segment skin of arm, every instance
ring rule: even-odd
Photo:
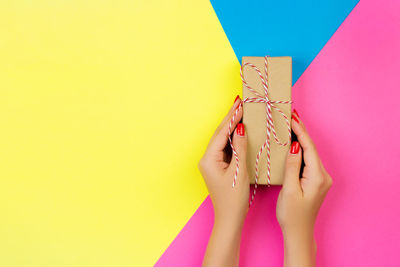
[[[287,157],[285,172],[284,183],[278,198],[276,213],[278,221],[281,227],[284,241],[284,266],[287,267],[310,267],[315,266],[316,250],[316,245],[314,237],[314,227],[316,218],[319,210],[328,191],[332,184],[332,180],[330,176],[326,171],[319,157],[315,146],[298,115],[296,111],[292,115],[292,128],[297,137],[300,142],[293,142]],[[305,165],[301,178],[300,173],[301,163],[303,156]]]
[[[229,123],[240,103],[240,99],[238,96],[229,112],[215,132],[209,143],[205,153],[199,163],[199,167],[209,192],[214,208],[214,225],[203,261],[203,267],[214,266],[238,266],[239,262],[240,243],[243,224],[248,211],[249,189],[249,179],[247,173],[246,161],[247,139],[243,124],[239,123],[242,117],[242,110],[240,110],[232,124],[232,133],[228,133]],[[332,184],[332,180],[322,164],[315,147],[296,111],[292,116],[292,128],[300,142],[293,142],[286,161],[284,182],[277,201],[276,215],[282,231],[284,242],[284,267],[290,267],[315,266],[316,250],[316,245],[314,237],[314,225],[320,207],[328,191]],[[233,133],[233,144],[237,151],[239,158],[239,172],[236,185],[233,189],[232,183],[236,168],[235,158],[227,162],[224,150],[228,142],[228,136]],[[300,178],[300,169],[304,154],[305,167]]]
[[[248,210],[249,189],[249,181],[247,173],[246,162],[247,139],[243,124],[239,123],[242,117],[242,109],[239,110],[232,127],[233,137],[233,144],[238,154],[239,160],[239,171],[235,187],[231,188],[236,168],[236,162],[234,158],[227,162],[224,150],[228,142],[228,138],[229,122],[239,106],[240,102],[240,98],[236,97],[234,104],[225,118],[217,129],[212,137],[204,155],[199,163],[199,168],[202,174],[210,195],[214,209],[214,226],[209,241],[203,261],[203,267],[214,266],[222,267],[227,266],[231,267],[238,266],[239,260],[240,243],[243,224]]]

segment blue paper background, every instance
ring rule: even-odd
[[[357,0],[301,1],[288,1],[274,0],[260,1],[226,0],[212,0],[211,3],[232,46],[239,61],[244,56],[293,56],[293,85],[337,29],[358,2]]]

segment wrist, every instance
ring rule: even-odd
[[[224,216],[220,215],[216,215],[214,221],[214,228],[220,228],[233,231],[241,231],[242,227],[243,227],[244,221],[245,218],[241,216],[232,216],[226,215]]]
[[[313,234],[307,233],[297,233],[295,234],[283,234],[283,238],[284,240],[285,246],[292,247],[302,247],[311,248],[313,247],[315,243],[315,239]]]
[[[305,245],[311,245],[315,242],[314,235],[314,227],[297,227],[299,228],[289,229],[282,229],[282,233],[285,244],[292,245],[302,244]]]
[[[285,262],[284,266],[315,266],[316,244],[313,232],[313,230],[303,228],[296,231],[289,231],[283,232]]]
[[[239,255],[241,235],[243,226],[243,220],[233,218],[231,214],[224,214],[224,216],[220,216],[222,215],[217,213],[215,215],[214,224],[207,249],[205,257],[203,262],[203,266],[237,266]]]
[[[245,218],[246,218],[247,210],[239,209],[233,209],[225,207],[225,208],[214,208],[215,214],[214,224],[217,224],[222,226],[223,227],[241,228],[243,226]]]
[[[295,220],[293,219],[288,222],[284,223],[280,223],[280,225],[283,237],[288,240],[295,239],[293,240],[302,239],[302,240],[309,239],[313,239],[314,235],[314,226],[315,224],[313,220],[298,220],[300,219]]]

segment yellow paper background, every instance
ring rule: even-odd
[[[207,192],[197,168],[197,163],[213,131],[242,88],[238,75],[239,65],[209,1],[130,1],[94,0],[56,1],[52,0],[26,1],[0,1],[0,266],[152,266],[191,216],[206,196]]]

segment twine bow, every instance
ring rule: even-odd
[[[233,184],[233,188],[236,184],[236,182],[239,171],[239,157],[236,150],[233,145],[230,135],[235,118],[242,108],[244,103],[266,103],[267,130],[266,131],[267,135],[266,140],[262,146],[261,146],[256,158],[255,169],[255,184],[252,196],[250,202],[250,206],[254,200],[256,192],[259,174],[259,168],[258,170],[260,156],[266,147],[267,151],[267,182],[270,187],[270,171],[271,165],[270,161],[271,147],[270,149],[271,131],[275,140],[278,145],[285,146],[289,144],[291,139],[291,130],[289,120],[288,118],[276,104],[289,104],[293,101],[273,101],[269,99],[268,82],[268,65],[267,60],[268,56],[264,56],[265,78],[259,69],[253,64],[248,62],[241,66],[240,74],[243,84],[249,91],[255,95],[255,97],[248,97],[242,100],[231,119],[228,132],[230,145],[231,146],[236,163],[236,169]],[[281,142],[276,133],[275,128],[274,121],[272,117],[272,111],[273,109],[283,116],[287,126],[289,139],[285,142]],[[260,78],[264,91],[264,95],[262,95],[251,87],[249,85],[245,79],[243,74],[245,66],[248,66],[255,70]]]

